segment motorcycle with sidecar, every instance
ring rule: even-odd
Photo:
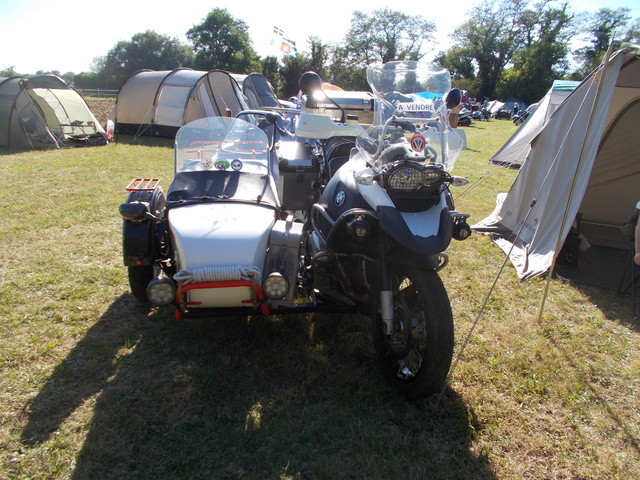
[[[456,211],[449,187],[467,184],[466,179],[449,174],[463,145],[448,125],[447,110],[460,103],[460,92],[451,88],[449,71],[427,62],[400,61],[368,66],[366,75],[376,98],[374,123],[367,129],[336,103],[338,118],[316,113],[310,107],[322,93],[322,81],[310,72],[301,78],[302,107],[289,121],[276,110],[243,111],[236,117],[206,117],[183,126],[175,136],[174,177],[166,193],[157,179],[136,178],[127,186],[128,198],[120,207],[123,223],[123,255],[134,297],[158,306],[173,305],[178,319],[243,315],[276,315],[300,312],[327,312],[370,316],[375,350],[382,371],[399,393],[411,401],[433,394],[444,386],[453,354],[454,334],[453,317],[447,293],[438,273],[449,262],[445,251],[453,239],[464,240],[471,234],[466,214]]]

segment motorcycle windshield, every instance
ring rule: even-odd
[[[278,205],[274,176],[271,170],[272,164],[268,138],[262,129],[241,119],[225,117],[207,117],[187,124],[178,131],[175,139],[174,158],[175,176],[167,198],[168,202],[227,200],[267,203],[274,206]]]
[[[177,133],[175,143],[175,173],[202,171],[225,171],[230,170],[261,174],[265,175],[269,173],[269,143],[264,131],[252,124],[240,119],[225,117],[207,117],[192,122],[182,127]]]
[[[452,87],[448,70],[426,61],[394,61],[383,64],[372,64],[367,67],[367,80],[376,98],[374,125],[358,139],[357,146],[363,155],[370,157],[369,163],[374,170],[381,171],[387,158],[380,155],[382,149],[392,145],[405,143],[412,159],[426,161],[439,165],[447,171],[451,170],[462,148],[462,141],[449,125],[446,96]]]

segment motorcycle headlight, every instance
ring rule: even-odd
[[[444,183],[450,180],[449,174],[439,167],[432,164],[425,164],[409,161],[400,161],[388,165],[382,175],[384,187],[396,207],[403,212],[418,212],[426,210],[440,201],[440,194]]]
[[[411,162],[403,162],[394,165],[385,173],[385,187],[389,190],[398,192],[421,191],[419,190],[429,189],[442,183],[443,177],[443,172],[441,169],[422,165]]]

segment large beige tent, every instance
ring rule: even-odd
[[[131,75],[120,90],[110,118],[115,125],[115,133],[169,137],[173,137],[180,127],[194,120],[211,116],[223,116],[229,112],[234,116],[240,111],[249,108],[237,82],[230,73],[220,70],[200,71],[184,68],[168,71],[141,70]]]
[[[606,58],[597,70],[580,84],[551,116],[542,130],[531,140],[525,160],[508,194],[501,194],[495,212],[472,227],[477,231],[494,235],[493,239],[509,256],[522,280],[546,273],[576,220],[580,220],[579,230],[588,240],[590,244],[629,249],[629,242],[621,233],[619,227],[631,217],[640,198],[640,156],[638,148],[640,131],[640,45],[627,45]]]
[[[47,74],[31,77],[22,77],[0,78],[0,147],[17,148],[58,148],[68,146],[91,145],[106,145],[106,135],[80,94],[59,77]]]

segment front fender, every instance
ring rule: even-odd
[[[439,214],[435,217],[437,222],[437,229],[433,228],[433,234],[426,236],[416,235],[409,226],[405,220],[401,212],[394,207],[384,206],[378,206],[379,224],[380,229],[396,242],[402,246],[412,251],[429,256],[435,255],[442,252],[448,248],[452,237],[453,229],[453,221],[447,208],[441,208]]]

